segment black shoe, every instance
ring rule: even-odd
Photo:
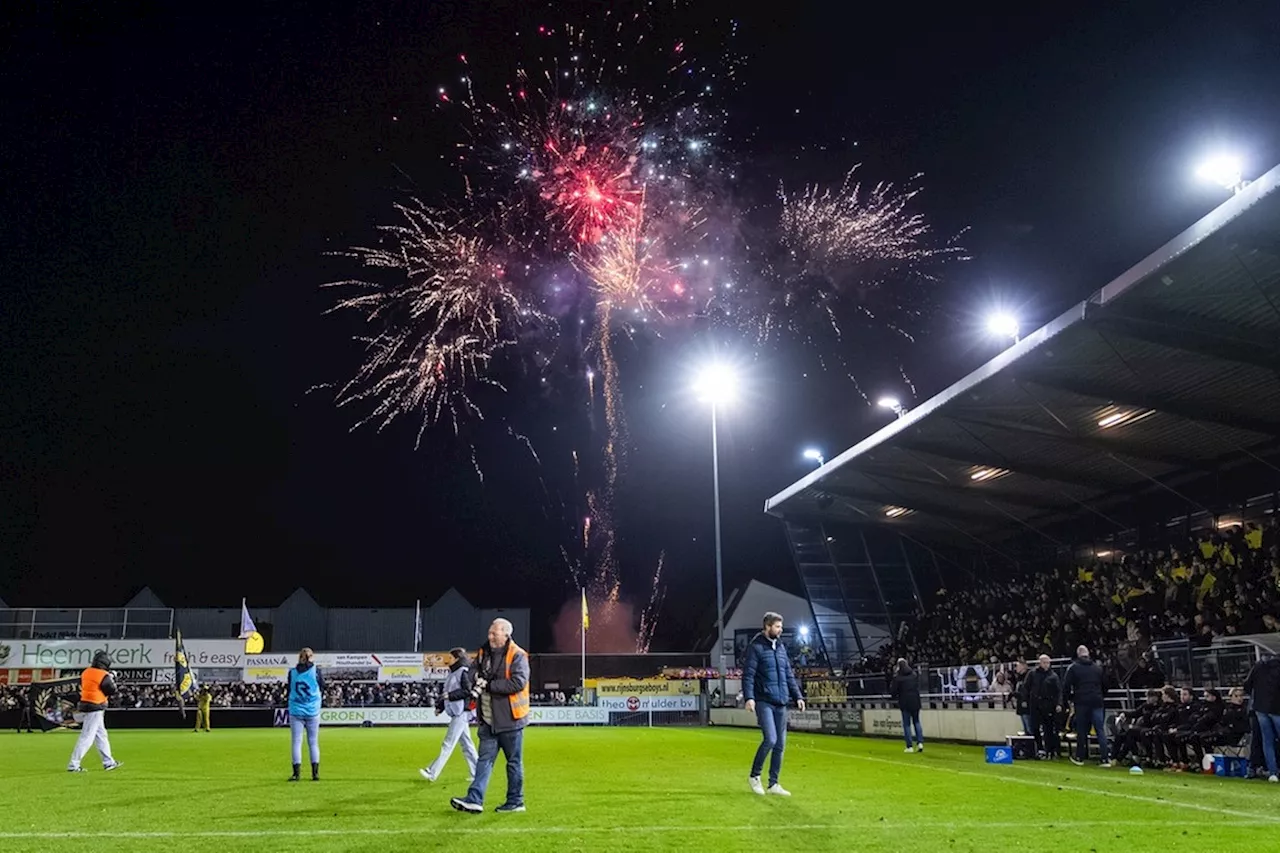
[[[522,813],[526,811],[526,806],[522,803],[515,804],[509,803],[505,803],[499,806],[495,809],[495,813]]]
[[[319,763],[312,763],[312,781],[320,781],[319,772]]]
[[[300,765],[296,764],[293,767],[293,771],[291,777],[286,781],[292,782],[296,782],[300,781]]]
[[[482,813],[483,809],[481,805],[476,804],[459,797],[455,797],[450,800],[451,806],[457,811],[475,814]]]

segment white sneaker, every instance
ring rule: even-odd
[[[909,754],[913,754],[916,750],[912,747],[906,747],[904,751],[904,753]]]
[[[111,771],[116,769],[122,766],[122,762],[117,761],[113,761],[109,764],[104,765],[104,771]]]
[[[1098,765],[1102,768],[1111,768],[1113,765],[1111,761],[1106,761],[1102,762]]]
[[[754,776],[749,778],[749,784],[752,792],[758,795],[765,795],[765,790],[761,782],[760,777]]]
[[[767,789],[766,793],[772,795],[791,797],[791,793],[785,789],[778,783],[775,783]]]
[[[429,769],[425,768],[421,768],[419,771],[420,775],[428,782],[432,782],[437,781],[435,777],[431,775]]]
[[[1268,776],[1268,783],[1273,783],[1280,782],[1280,778],[1275,775]]]
[[[921,743],[916,746],[916,752],[921,753],[923,753],[924,749],[924,745],[925,744]]]

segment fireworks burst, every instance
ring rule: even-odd
[[[495,84],[476,79],[465,56],[461,92],[439,89],[439,105],[462,131],[456,162],[466,193],[453,214],[415,202],[399,205],[400,222],[381,228],[379,244],[346,252],[378,280],[337,282],[356,291],[333,308],[358,314],[373,333],[358,337],[365,345],[365,362],[338,394],[339,404],[368,403],[373,410],[359,422],[384,427],[400,416],[418,418],[418,440],[429,425],[446,419],[456,434],[468,417],[483,417],[470,392],[485,384],[500,387],[498,367],[538,351],[537,373],[586,362],[585,407],[593,421],[597,379],[604,404],[598,468],[573,451],[574,482],[581,497],[565,506],[565,528],[574,530],[579,556],[564,555],[576,588],[586,588],[596,610],[621,613],[615,505],[628,443],[617,346],[637,331],[701,314],[721,316],[767,340],[785,331],[812,341],[812,328],[823,325],[839,338],[851,312],[890,325],[898,319],[871,297],[894,292],[889,283],[905,274],[918,277],[951,249],[933,250],[926,221],[910,207],[917,190],[899,191],[886,183],[865,191],[849,177],[839,188],[780,194],[781,214],[762,256],[725,259],[726,246],[741,246],[731,167],[724,163],[723,109],[713,97],[732,79],[737,60],[726,51],[718,62],[696,61],[683,38],[657,37],[656,25],[668,26],[672,12],[625,15],[610,4],[599,13],[604,35],[594,42],[583,28],[542,26],[524,33],[546,49],[536,69],[516,67]],[[647,649],[655,631],[664,556],[652,581],[636,647]],[[624,44],[649,53],[646,61],[619,58]],[[508,427],[537,459],[529,440]]]

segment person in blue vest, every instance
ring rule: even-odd
[[[300,650],[297,666],[288,672],[288,706],[291,734],[292,764],[292,775],[288,781],[295,782],[300,781],[301,751],[303,732],[306,732],[310,755],[313,781],[319,781],[320,752],[318,738],[320,712],[324,687],[323,679],[314,663],[314,651],[308,647]]]
[[[788,704],[794,699],[800,712],[805,709],[805,702],[791,664],[786,646],[781,640],[784,619],[778,613],[766,612],[763,618],[763,628],[747,647],[742,678],[742,688],[747,710],[755,713],[762,732],[762,741],[756,752],[749,779],[750,788],[756,794],[791,795],[779,783],[778,779],[782,764],[786,738]],[[760,778],[765,759],[770,753],[769,786],[763,786]]]

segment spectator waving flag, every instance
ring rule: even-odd
[[[263,652],[264,642],[255,625],[247,609],[247,599],[242,598],[242,604],[241,625],[239,638],[245,640],[245,654],[257,654]]]
[[[181,632],[179,629],[176,633],[174,660],[174,691],[178,699],[180,710],[185,718],[185,702],[188,697],[193,696],[197,688],[196,678],[189,665],[184,646]]]

